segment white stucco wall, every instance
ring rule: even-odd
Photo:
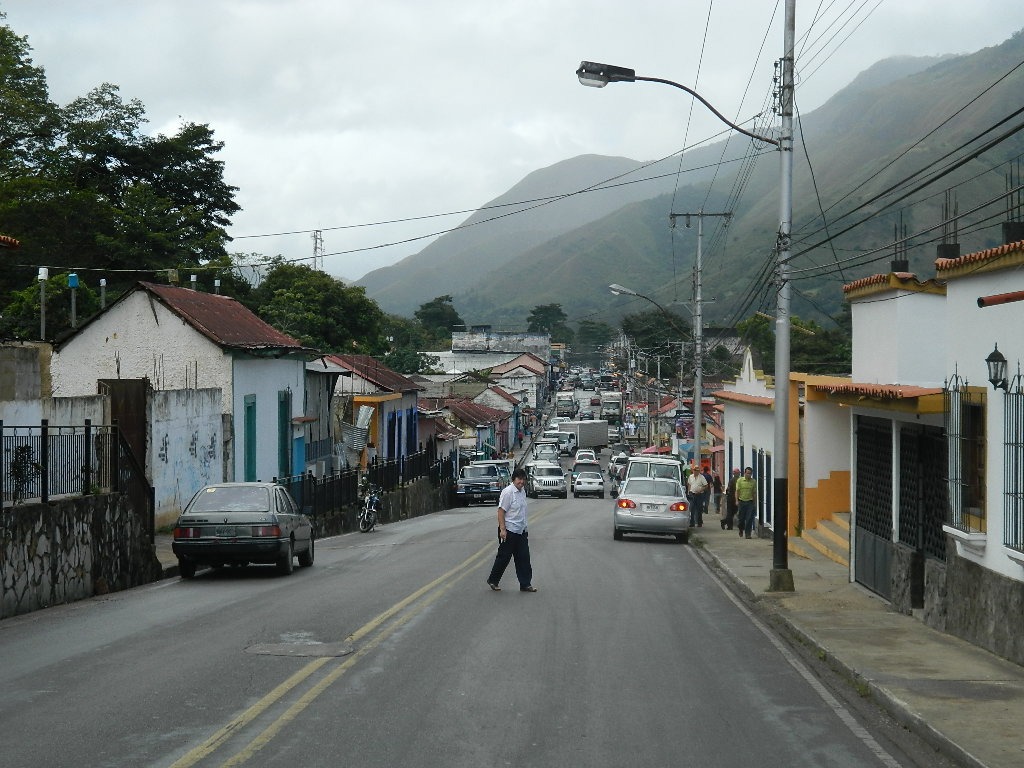
[[[941,332],[945,310],[944,297],[936,294],[894,290],[880,293],[855,301],[852,358],[852,381],[861,383],[941,386],[945,376],[945,368],[941,347]]]
[[[148,472],[155,492],[155,518],[158,525],[171,522],[197,490],[205,485],[223,481],[222,445],[221,392],[215,388],[194,390],[162,390],[152,392],[149,431],[151,441]]]
[[[278,392],[291,389],[291,418],[303,416],[305,360],[298,358],[264,359],[239,357],[235,359],[233,371],[234,393],[231,410],[234,428],[234,479],[240,481],[245,478],[245,399],[247,395],[255,395],[256,431],[256,478],[266,482],[280,475],[278,464],[279,435],[278,426]],[[302,426],[289,428],[288,440],[290,444],[303,433]],[[298,467],[298,473],[305,467]]]
[[[804,409],[802,444],[811,448],[803,451],[803,484],[805,488],[810,488],[829,478],[833,472],[849,471],[851,467],[851,430],[850,409],[825,401],[812,400],[806,403]]]
[[[144,291],[136,291],[98,317],[54,353],[51,367],[55,397],[96,394],[96,379],[149,378],[153,389],[217,388],[223,392],[222,412],[230,412],[232,376],[230,362],[217,345],[205,338]]]
[[[985,468],[987,537],[984,548],[961,551],[964,556],[1010,578],[1024,580],[1022,565],[1006,556],[1007,550],[1002,546],[1004,530],[1003,508],[1004,468],[1003,464],[1004,416],[1004,392],[991,388],[984,360],[996,344],[1008,362],[1007,377],[1012,380],[1024,360],[1024,338],[1020,335],[1024,324],[1024,301],[983,308],[977,306],[978,297],[1024,290],[1024,274],[1018,269],[1006,269],[995,272],[975,274],[951,279],[947,286],[948,325],[945,330],[946,361],[947,375],[957,373],[971,385],[984,387],[987,396],[986,419],[987,454]]]

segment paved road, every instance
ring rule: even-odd
[[[6,734],[0,743],[0,766],[306,766],[601,766],[736,765],[834,766],[911,765],[889,745],[881,747],[841,703],[827,696],[786,649],[766,641],[761,629],[687,548],[667,539],[635,538],[612,542],[609,501],[575,499],[531,501],[531,536],[538,594],[519,593],[511,567],[498,594],[483,584],[494,551],[494,507],[461,509],[318,542],[316,565],[279,578],[271,568],[202,572],[194,581],[171,581],[0,622],[0,714]]]

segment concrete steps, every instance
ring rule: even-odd
[[[836,513],[831,519],[819,521],[818,526],[813,529],[805,529],[800,538],[791,536],[789,550],[794,551],[793,543],[798,542],[799,552],[795,552],[800,556],[813,558],[815,554],[823,556],[841,565],[848,567],[850,558],[850,513]]]

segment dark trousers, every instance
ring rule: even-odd
[[[521,588],[532,586],[532,568],[531,564],[528,537],[528,532],[524,531],[520,534],[508,531],[504,542],[499,541],[497,553],[488,580],[489,584],[498,584],[510,561],[514,559],[516,575]]]
[[[738,503],[739,524],[739,528],[748,537],[751,535],[756,518],[756,508],[754,500],[745,501],[741,499]]]

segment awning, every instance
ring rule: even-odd
[[[643,449],[641,452],[643,454],[667,454],[672,452],[671,447],[667,446],[651,446]]]

